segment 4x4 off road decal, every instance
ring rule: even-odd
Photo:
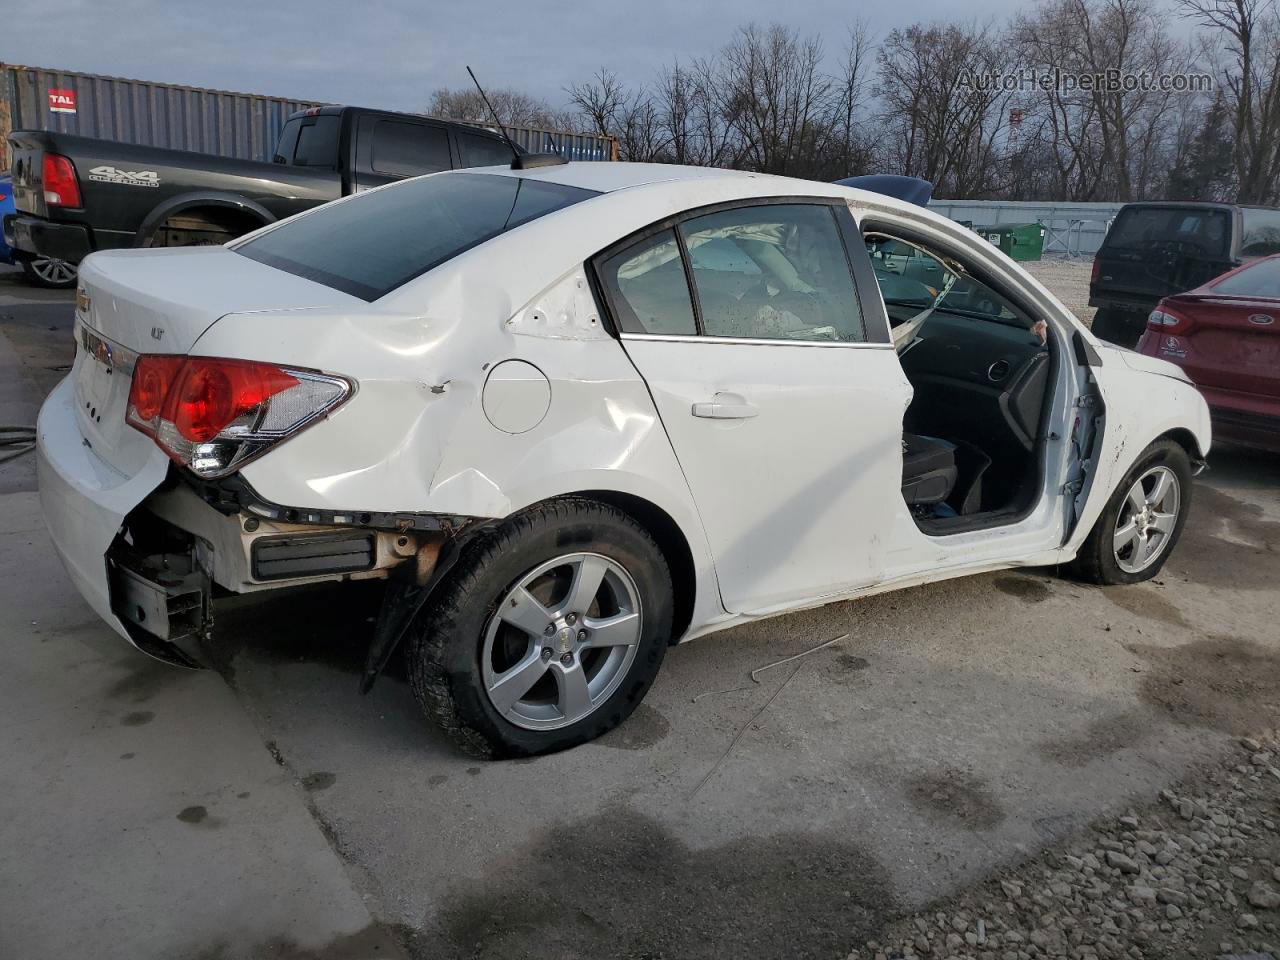
[[[92,181],[142,187],[158,187],[160,182],[159,174],[154,171],[128,171],[119,169],[109,165],[101,165],[90,169],[88,179]]]

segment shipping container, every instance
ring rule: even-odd
[[[314,102],[0,63],[0,171],[8,171],[7,137],[13,129],[46,130],[157,147],[179,149],[250,160],[269,161],[280,130],[290,113],[320,104]],[[616,141],[611,138],[522,127],[507,127],[512,138],[530,152],[557,151],[570,160],[616,160]]]

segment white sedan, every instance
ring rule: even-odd
[[[643,164],[578,163],[444,173],[397,183],[312,210],[221,247],[101,252],[86,259],[79,276],[74,370],[49,396],[38,421],[41,500],[52,538],[79,592],[114,629],[151,656],[194,667],[212,623],[212,586],[254,594],[305,583],[382,579],[388,587],[370,643],[365,688],[401,647],[421,706],[469,752],[489,756],[534,755],[588,741],[621,722],[646,694],[669,645],[762,617],[979,571],[1072,563],[1078,575],[1103,583],[1132,583],[1155,575],[1176,544],[1211,437],[1205,401],[1176,366],[1101,343],[1044,288],[979,236],[919,207],[836,185],[719,170]]]

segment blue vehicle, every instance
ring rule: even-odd
[[[2,230],[0,233],[0,263],[4,263],[21,266],[28,281],[38,286],[54,288],[69,288],[76,283],[76,267],[64,261],[38,256],[28,258],[17,256],[14,251],[5,241]],[[0,178],[0,224],[9,216],[16,213],[11,180],[7,178]]]
[[[835,181],[836,184],[872,191],[921,206],[927,207],[930,201],[933,187],[932,183],[921,178],[891,174],[870,174],[851,177]]]

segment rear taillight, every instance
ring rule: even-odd
[[[1100,274],[1101,264],[1100,260],[1095,258],[1091,270],[1090,283],[1093,284],[1097,282]]]
[[[150,437],[175,461],[203,477],[221,477],[292,436],[342,403],[352,392],[351,382],[339,377],[263,363],[220,358],[144,355],[137,358],[132,377],[125,421]]]
[[[1151,312],[1148,318],[1148,327],[1168,332],[1169,328],[1178,326],[1182,321],[1181,317],[1163,310],[1157,309]]]
[[[51,206],[75,208],[82,206],[78,182],[72,161],[68,157],[46,152],[43,156],[42,179],[45,203]]]

